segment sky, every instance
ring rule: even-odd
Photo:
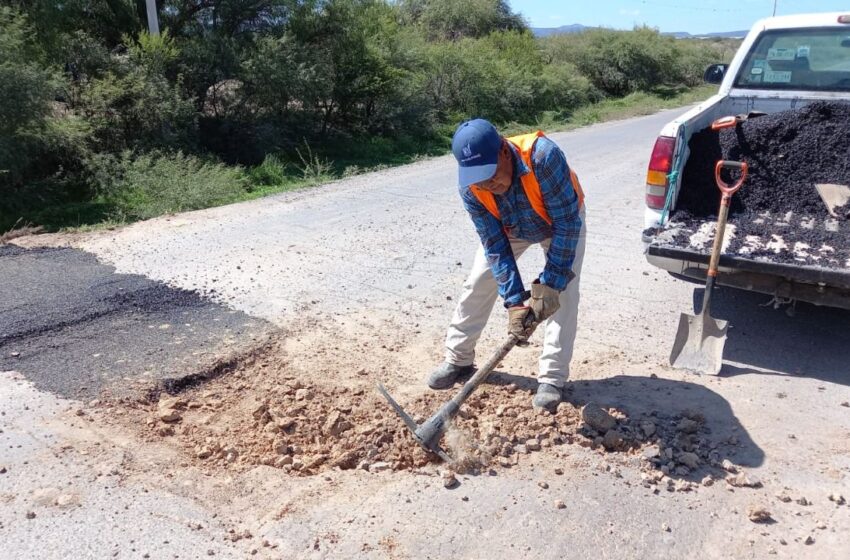
[[[522,13],[530,22],[533,27],[556,27],[577,23],[589,26],[601,26],[620,29],[630,29],[636,25],[645,24],[659,29],[663,32],[685,31],[691,33],[701,33],[748,30],[756,20],[773,15],[774,0],[599,0],[595,2],[584,0],[511,0],[511,8]],[[845,11],[850,13],[850,0],[776,0],[778,16],[799,13]]]

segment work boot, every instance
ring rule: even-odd
[[[533,399],[532,403],[535,410],[547,409],[551,410],[555,409],[562,399],[561,389],[553,385],[546,383],[540,383],[538,386],[537,391]]]
[[[474,366],[470,365],[466,366],[459,366],[448,362],[444,362],[433,371],[427,379],[427,383],[430,388],[435,390],[451,388],[459,378],[470,375],[474,372]]]

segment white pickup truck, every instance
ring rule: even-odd
[[[688,236],[675,233],[676,223],[668,219],[675,210],[678,194],[689,187],[682,182],[683,170],[690,154],[689,141],[693,134],[708,127],[718,118],[755,112],[772,113],[797,108],[818,100],[850,102],[850,11],[843,13],[809,14],[769,18],[755,23],[730,65],[713,65],[706,70],[705,81],[720,84],[718,93],[665,126],[654,146],[647,175],[644,241],[648,262],[686,280],[705,280],[710,244],[700,247],[688,242]],[[785,260],[726,253],[721,256],[718,284],[769,294],[786,301],[796,300],[850,309],[850,263],[825,265],[789,262]],[[789,65],[805,65],[805,71],[790,71]]]

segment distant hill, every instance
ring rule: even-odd
[[[578,24],[571,24],[553,28],[530,28],[534,35],[538,37],[546,37],[551,35],[576,33],[595,28]],[[713,38],[717,37],[726,38],[744,38],[749,31],[744,30],[742,31],[718,32],[699,34],[693,34],[686,32],[665,32],[664,35],[670,35],[679,38]]]
[[[677,38],[734,38],[743,39],[747,34],[749,30],[744,30],[742,31],[718,32],[694,35],[687,32],[672,32],[662,33],[665,35],[671,35]]]
[[[530,28],[533,34],[538,37],[544,37],[559,34],[567,34],[580,32],[588,29],[592,29],[594,28],[578,24],[573,24],[569,25],[566,25],[555,28]]]

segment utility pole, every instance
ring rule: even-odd
[[[149,31],[150,35],[160,35],[157,10],[156,4],[156,0],[146,0],[147,16]]]
[[[777,4],[778,0],[774,0],[773,15],[774,16],[776,16]]]

